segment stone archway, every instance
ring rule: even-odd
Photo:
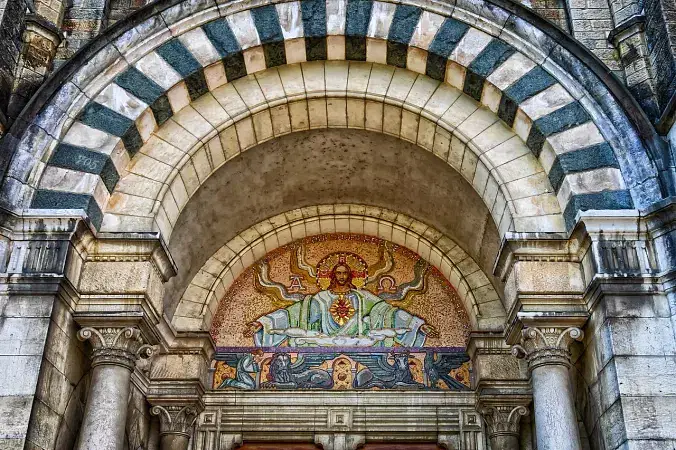
[[[93,380],[79,446],[102,442],[123,443],[128,389],[135,389],[134,429],[150,429],[150,412],[158,415],[153,439],[185,448],[194,423],[196,448],[226,448],[290,430],[300,434],[303,441],[337,449],[380,441],[396,432],[403,442],[414,435],[422,442],[481,449],[487,437],[496,445],[517,449],[520,426],[533,431],[523,416],[533,397],[539,447],[562,443],[578,450],[576,407],[595,435],[612,414],[634,417],[640,409],[622,388],[643,381],[633,372],[610,371],[652,356],[654,365],[675,347],[669,337],[674,315],[668,301],[673,258],[671,209],[658,201],[670,192],[669,163],[649,123],[632,106],[632,100],[588,53],[519,6],[503,0],[463,2],[453,5],[424,0],[401,3],[341,0],[267,3],[163,0],[107,32],[62,69],[27,108],[3,142],[3,219],[1,249],[3,308],[32,333],[26,365],[12,397],[17,416],[26,418],[11,433],[56,442],[45,423],[61,423],[74,435],[80,419],[68,418],[57,397],[92,367]],[[416,246],[461,292],[473,329],[468,348],[476,375],[469,392],[401,392],[394,396],[346,391],[326,397],[309,391],[296,396],[282,392],[226,393],[214,391],[208,377],[215,346],[207,332],[214,303],[237,267],[281,243],[286,228],[305,227],[298,236],[313,236],[316,223],[334,231],[371,226],[375,222],[403,246]],[[663,418],[659,389],[646,382],[646,396]],[[407,410],[420,421],[396,422],[391,411]],[[635,335],[666,337],[645,347],[633,340]],[[600,391],[618,393],[611,406],[593,395]],[[156,360],[135,363],[156,344]],[[577,405],[570,389],[571,376],[577,385]],[[527,364],[510,356],[511,344]]]

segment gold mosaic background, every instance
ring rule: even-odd
[[[427,288],[425,292],[414,295],[408,301],[392,303],[421,318],[438,330],[439,337],[427,337],[425,347],[465,347],[469,331],[469,320],[457,292],[435,267],[429,267],[427,274]],[[254,282],[255,272],[252,266],[243,272],[233,284],[220,303],[212,325],[211,333],[217,347],[253,347],[253,338],[244,336],[246,325],[263,315],[285,306],[273,297],[257,291]],[[386,243],[379,238],[350,234],[326,234],[306,238],[277,249],[265,256],[270,268],[270,280],[283,284],[289,289],[292,283],[291,258],[295,258],[295,250],[299,244],[305,246],[306,262],[314,267],[324,256],[336,252],[353,252],[362,257],[370,267],[379,262],[379,249]],[[392,249],[394,265],[387,275],[394,278],[397,286],[414,280],[414,266],[419,256],[405,248],[389,243]],[[313,294],[320,290],[319,286],[303,281],[303,294]],[[380,293],[377,286],[369,285],[369,290],[376,295]]]

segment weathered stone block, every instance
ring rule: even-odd
[[[32,421],[32,425],[29,429],[27,435],[27,440],[40,448],[47,449],[52,447],[58,434],[59,426],[61,420],[61,416],[49,408],[43,403],[36,399],[33,405],[33,410],[32,414],[35,419]]]
[[[4,355],[0,357],[0,391],[1,395],[15,396],[26,395],[33,395],[35,391],[37,381],[40,369],[41,356],[34,356]]]
[[[19,396],[0,396],[0,421],[3,425],[0,431],[0,446],[4,446],[4,439],[17,439],[22,442],[26,433],[28,421],[30,416],[33,399],[33,395],[21,395]],[[15,445],[12,441],[11,445]]]
[[[83,269],[80,281],[81,292],[110,293],[132,293],[145,292],[152,269],[150,262],[87,262]]]

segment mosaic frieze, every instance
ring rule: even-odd
[[[346,348],[342,349],[317,348],[294,351],[255,348],[248,351],[241,349],[219,349],[216,357],[213,388],[218,389],[328,389],[332,390],[367,389],[420,389],[463,390],[470,388],[470,367],[468,355],[461,349],[444,348],[440,349],[410,349],[400,348],[387,350]]]
[[[214,387],[244,389],[285,389],[296,388],[341,389],[397,388],[462,389],[469,384],[468,359],[464,351],[469,329],[467,316],[454,289],[438,270],[410,250],[377,238],[351,234],[329,234],[306,238],[273,251],[244,271],[234,283],[221,301],[212,326],[212,336],[218,347],[215,365]]]

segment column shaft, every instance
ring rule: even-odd
[[[571,366],[571,356],[569,348],[573,342],[582,340],[584,333],[579,328],[549,326],[540,328],[530,327],[522,330],[521,344],[513,347],[513,355],[527,360],[532,384],[538,450],[582,450],[577,424],[575,404],[568,371]]]
[[[92,348],[92,375],[91,384],[76,450],[123,450],[125,441],[125,432],[130,392],[130,379],[136,361],[141,355],[150,356],[152,352],[151,346],[143,344],[139,329],[132,327],[105,327],[99,328],[85,327],[78,332],[78,339],[91,342]]]
[[[116,365],[97,365],[92,370],[92,379],[79,439],[76,450],[119,450],[123,448],[130,387],[130,377],[131,373],[127,368]]]
[[[532,382],[535,416],[537,442],[539,450],[580,450],[581,446],[572,391],[569,379],[568,368],[563,365],[545,365],[532,369]]]
[[[505,435],[501,436],[492,436],[490,439],[491,446],[491,450],[519,450],[520,446],[519,440],[517,436],[509,435]]]
[[[189,436],[184,435],[180,434],[166,434],[161,436],[161,450],[185,450],[188,448],[189,440]]]

